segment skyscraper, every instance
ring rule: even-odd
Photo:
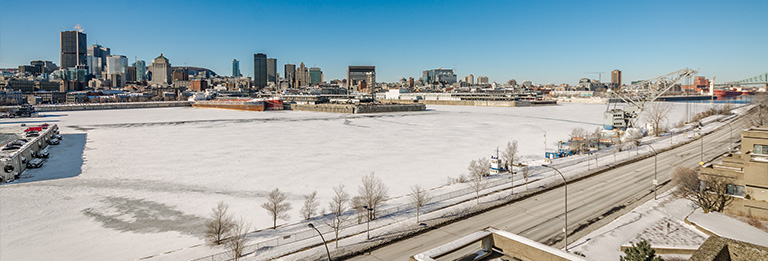
[[[233,59],[232,66],[232,76],[235,77],[239,77],[241,76],[240,71],[239,65],[239,61],[235,59]]]
[[[101,61],[100,68],[106,68],[107,58],[107,56],[111,55],[111,51],[110,48],[104,47],[100,45],[96,44],[92,44],[94,45],[87,47],[87,52],[88,56],[97,57],[97,58],[101,58]]]
[[[611,84],[613,88],[617,88],[621,86],[621,80],[622,82],[621,75],[621,71],[617,69],[611,72]]]
[[[257,89],[261,89],[267,86],[267,58],[266,54],[262,53],[254,54],[254,85]]]
[[[142,82],[146,80],[147,80],[146,69],[146,65],[145,61],[141,60],[137,60],[135,63],[136,71],[136,81],[138,82]]]
[[[79,65],[87,66],[86,55],[86,50],[87,38],[86,34],[79,31],[60,31],[60,59],[61,69],[65,69],[73,68]]]
[[[276,64],[276,59],[274,58],[268,58],[267,61],[267,81],[270,82],[277,82],[277,76],[276,78],[277,73]]]
[[[320,67],[312,67],[310,69],[309,67],[310,85],[318,84],[323,82],[323,73]]]
[[[128,60],[126,56],[120,55],[111,55],[107,57],[107,72],[110,80],[112,80],[112,87],[124,87],[128,77]]]
[[[293,87],[295,78],[295,72],[296,68],[295,64],[286,64],[284,67],[284,77],[289,84]]]
[[[309,71],[308,70],[305,66],[303,62],[302,62],[296,70],[295,75],[295,82],[294,87],[298,87],[305,86],[309,85],[310,81]]]
[[[151,83],[154,85],[166,85],[172,83],[171,72],[171,65],[168,59],[164,57],[161,52],[160,56],[156,57],[153,61],[150,67],[150,71],[152,75],[152,79]]]

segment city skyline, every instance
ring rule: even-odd
[[[394,82],[403,77],[419,78],[421,71],[437,68],[455,69],[459,79],[470,74],[488,76],[491,82],[503,83],[510,79],[544,84],[575,83],[582,77],[597,79],[599,75],[587,72],[603,72],[603,83],[613,69],[620,69],[626,82],[651,78],[686,67],[702,70],[699,75],[718,76],[718,82],[739,80],[766,72],[764,62],[768,57],[761,47],[767,36],[756,34],[768,20],[759,13],[768,3],[756,1],[731,3],[709,2],[649,2],[618,5],[610,2],[573,3],[569,2],[397,3],[365,3],[361,6],[337,2],[280,4],[239,2],[222,5],[185,4],[176,2],[130,4],[122,3],[105,3],[76,5],[45,1],[36,3],[8,2],[0,12],[0,68],[14,68],[34,60],[50,60],[59,64],[59,34],[80,25],[87,35],[87,47],[97,43],[112,49],[112,54],[129,56],[129,61],[150,60],[162,52],[176,65],[206,67],[221,75],[231,72],[232,60],[249,61],[248,57],[260,52],[279,60],[277,67],[304,62],[309,67],[322,67],[326,79],[344,79],[348,65],[368,65],[377,67],[377,77],[383,82]],[[148,21],[161,14],[170,22],[205,14],[212,18],[194,26],[152,28],[114,19],[111,9],[121,10],[127,20]],[[29,27],[15,27],[12,22],[22,20],[29,15],[29,10],[34,10],[42,18],[29,20]],[[69,11],[81,7],[87,10],[82,17],[73,17]],[[253,63],[240,64],[242,72],[253,72]],[[288,28],[297,33],[286,34]]]

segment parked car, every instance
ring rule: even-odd
[[[41,125],[42,129],[47,129],[49,125],[50,124],[45,123]]]
[[[56,138],[52,139],[51,139],[46,142],[50,145],[58,145],[60,141],[58,140],[60,139],[54,139]]]
[[[33,156],[39,158],[47,158],[49,157],[49,153],[47,149],[43,149],[35,153]]]
[[[39,132],[37,131],[31,130],[33,131],[30,131],[26,132],[26,137],[35,137],[39,136]]]
[[[4,146],[2,150],[15,150],[20,148],[23,146],[16,144],[10,143],[5,146]]]
[[[38,168],[42,166],[43,164],[43,160],[39,158],[36,158],[31,160],[26,164],[28,168]]]
[[[62,136],[58,134],[54,135],[50,138],[58,139],[61,140],[62,138]]]

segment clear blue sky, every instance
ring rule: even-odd
[[[252,75],[254,53],[262,52],[277,59],[282,75],[282,64],[303,62],[308,66],[321,66],[327,79],[344,78],[347,65],[376,65],[378,81],[395,81],[402,77],[419,77],[422,70],[433,68],[454,68],[460,78],[471,73],[476,76],[487,75],[491,81],[530,80],[539,83],[576,83],[580,77],[598,78],[593,72],[609,72],[614,69],[623,70],[625,82],[654,77],[686,67],[701,69],[700,75],[717,76],[717,82],[743,79],[768,71],[768,14],[768,1],[543,1],[308,1],[304,2],[264,1],[6,1],[0,5],[0,68],[16,67],[36,59],[51,60],[59,64],[59,30],[70,30],[79,23],[87,34],[89,45],[97,42],[112,49],[112,53],[126,55],[132,64],[134,57],[148,61],[162,53],[176,66],[183,65],[207,67],[222,75],[231,75],[231,59],[239,59],[243,75]]]

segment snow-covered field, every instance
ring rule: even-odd
[[[51,157],[43,168],[28,170],[20,181],[0,186],[0,260],[132,260],[157,255],[154,259],[186,259],[218,252],[204,247],[174,255],[179,250],[202,243],[202,223],[218,200],[229,203],[231,212],[246,219],[258,230],[272,225],[270,218],[260,206],[268,192],[276,187],[286,192],[294,208],[289,222],[298,221],[302,195],[316,190],[324,207],[331,197],[333,185],[344,184],[350,194],[356,194],[361,177],[373,172],[387,184],[391,197],[407,194],[411,185],[434,187],[445,184],[448,176],[455,177],[465,172],[470,160],[488,156],[511,140],[518,140],[523,158],[531,160],[544,157],[545,131],[548,150],[554,150],[558,140],[565,140],[573,128],[592,130],[602,125],[604,104],[562,104],[558,106],[520,108],[429,106],[426,112],[355,115],[286,111],[280,112],[250,112],[208,109],[180,108],[58,112],[47,113],[46,122],[58,124],[65,137],[61,144],[50,149]],[[673,123],[683,118],[685,104],[675,104],[669,118]],[[18,124],[19,120],[2,119],[0,126]],[[694,110],[701,111],[709,105],[696,104]]]

